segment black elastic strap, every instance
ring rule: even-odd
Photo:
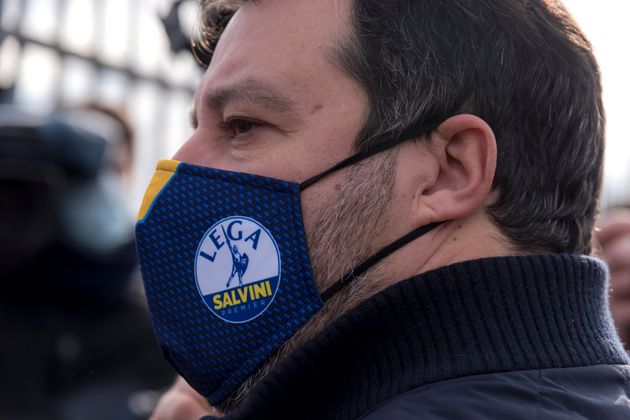
[[[394,147],[406,141],[424,134],[431,132],[440,125],[443,119],[435,119],[435,120],[422,125],[418,127],[411,127],[406,131],[397,137],[389,141],[384,142],[370,149],[358,153],[347,158],[321,173],[306,180],[300,184],[300,191],[303,191],[325,177],[339,170],[368,158],[381,152]]]
[[[326,301],[370,268],[397,250],[414,240],[443,224],[446,221],[442,221],[423,226],[409,233],[377,252],[362,263],[342,276],[339,280],[323,292],[321,296],[324,301]]]
[[[403,141],[395,143],[388,142],[383,143],[373,148],[363,152],[360,152],[347,158],[325,171],[308,179],[300,184],[300,191],[303,191],[317,182],[330,174],[346,167],[352,165],[390,148],[392,148]]]

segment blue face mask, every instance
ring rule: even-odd
[[[136,236],[142,274],[155,331],[165,357],[183,378],[213,405],[223,401],[322,307],[325,301],[375,264],[407,243],[437,227],[439,223],[423,226],[386,247],[345,275],[320,295],[313,278],[302,218],[300,193],[323,177],[392,146],[388,145],[350,157],[327,171],[301,184],[247,174],[201,167],[175,161],[161,161],[145,195],[136,226]]]

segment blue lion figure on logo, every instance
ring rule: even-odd
[[[240,253],[236,245],[231,244],[228,236],[222,226],[225,237],[228,243],[228,247],[230,250],[232,257],[233,264],[231,273],[226,285],[226,288],[229,288],[231,283],[235,276],[237,276],[239,281],[239,286],[243,286],[242,278],[248,268],[249,258],[246,253]]]
[[[231,282],[235,275],[237,275],[239,282],[239,286],[243,286],[242,279],[244,274],[247,269],[249,260],[249,259],[246,253],[240,254],[236,245],[234,245],[231,249],[233,264],[232,271],[225,288],[229,288]]]

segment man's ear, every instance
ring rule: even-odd
[[[485,121],[474,115],[462,114],[447,119],[430,135],[426,149],[435,163],[435,172],[431,177],[431,182],[424,184],[416,196],[416,215],[425,218],[428,214],[431,221],[439,221],[460,219],[473,213],[483,205],[492,187],[496,165],[496,141],[493,131]]]

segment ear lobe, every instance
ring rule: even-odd
[[[474,212],[482,206],[492,187],[496,165],[496,140],[492,130],[485,121],[473,115],[464,114],[452,117],[443,122],[431,136],[429,149],[433,154],[438,163],[438,172],[433,185],[423,191],[421,196],[422,204],[431,209],[431,213],[439,220],[452,220],[464,217]]]

